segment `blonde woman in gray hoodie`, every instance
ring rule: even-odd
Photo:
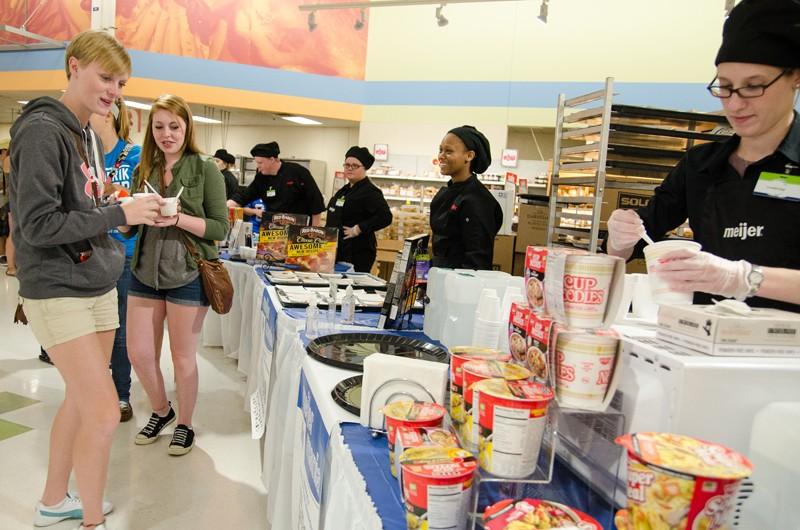
[[[12,166],[11,197],[14,216],[13,237],[17,247],[17,272],[20,296],[34,335],[50,355],[65,382],[65,398],[55,417],[51,428],[48,472],[44,492],[34,512],[34,525],[47,526],[70,518],[83,519],[79,528],[105,529],[105,515],[113,509],[103,498],[112,436],[120,420],[116,391],[108,368],[118,317],[116,283],[124,265],[124,247],[108,235],[110,228],[142,224],[152,225],[159,220],[159,199],[139,199],[123,204],[107,204],[103,193],[105,182],[102,146],[89,126],[90,115],[108,113],[114,100],[119,97],[132,71],[128,52],[112,37],[100,31],[87,31],[76,36],[65,50],[66,88],[59,101],[45,96],[29,102],[12,128],[11,159]],[[80,499],[67,491],[70,475],[74,468]]]

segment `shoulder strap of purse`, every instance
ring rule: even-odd
[[[198,265],[203,259],[199,254],[196,247],[194,243],[184,230],[180,230],[181,235],[185,246],[192,257]]]

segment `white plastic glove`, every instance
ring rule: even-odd
[[[750,264],[744,260],[732,261],[695,249],[681,249],[669,253],[662,256],[653,271],[666,281],[672,289],[685,292],[692,292],[696,291],[744,300],[749,292],[750,288],[747,278],[751,268]]]
[[[343,239],[351,239],[357,237],[362,233],[359,225],[355,225],[352,227],[343,226],[343,231],[345,235],[344,235]]]
[[[623,253],[633,248],[641,238],[645,231],[643,221],[634,210],[624,209],[618,209],[613,211],[608,220],[607,224],[609,235],[608,246],[609,250],[614,250]]]

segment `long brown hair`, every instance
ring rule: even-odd
[[[123,140],[127,143],[133,143],[130,137],[130,116],[128,108],[121,96],[114,102],[119,112],[115,118],[112,113],[114,127],[118,138]]]
[[[163,174],[166,165],[164,155],[155,142],[152,131],[154,114],[159,110],[165,110],[183,119],[186,124],[186,129],[182,151],[182,155],[202,153],[196,144],[193,116],[190,108],[184,99],[176,95],[166,94],[157,98],[151,107],[139,165],[137,167],[134,185],[135,191],[141,191],[144,186],[144,182],[155,170]]]

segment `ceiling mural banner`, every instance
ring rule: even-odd
[[[0,0],[0,23],[17,27],[26,24],[27,31],[58,40],[69,40],[76,34],[90,27],[91,18],[90,14],[91,0]],[[2,44],[13,44],[28,43],[28,40],[20,36],[8,33],[2,33]]]
[[[309,30],[308,14],[297,9],[305,0],[118,0],[116,7],[116,35],[127,48],[144,51],[267,67],[292,71],[364,80],[368,30],[354,30],[353,25],[359,14],[359,10],[332,10],[316,14],[318,25],[313,32]],[[75,0],[50,0],[49,3],[70,4]]]

